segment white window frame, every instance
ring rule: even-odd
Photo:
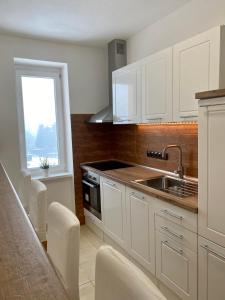
[[[19,136],[20,148],[20,152],[21,170],[27,170],[31,173],[33,177],[42,176],[42,171],[39,167],[33,168],[27,168],[27,162],[26,147],[25,134],[24,111],[23,106],[22,83],[21,79],[23,75],[24,76],[33,77],[50,78],[54,79],[55,93],[55,103],[56,123],[57,133],[58,151],[59,165],[55,166],[50,166],[50,175],[67,173],[69,172],[68,159],[67,155],[68,151],[66,148],[67,147],[66,134],[66,120],[64,103],[63,90],[62,70],[63,69],[51,66],[30,65],[17,63],[15,64],[16,80],[17,108],[18,114]]]

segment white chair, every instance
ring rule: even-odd
[[[49,207],[48,212],[48,233],[47,248],[47,252],[66,289],[71,300],[79,300],[79,249],[80,229],[80,225],[79,221],[73,212],[61,204],[53,201]]]
[[[143,272],[121,254],[109,246],[102,246],[97,253],[96,262],[95,285],[95,300],[166,300],[159,290]]]
[[[23,170],[21,171],[22,175],[22,182],[20,187],[21,189],[20,193],[22,197],[24,207],[27,213],[29,213],[29,201],[30,197],[31,179],[31,175],[27,170]]]
[[[45,185],[41,182],[39,180],[31,179],[30,188],[29,201],[28,205],[29,209],[29,217],[34,228],[41,242],[46,241],[46,232],[47,222],[46,218],[47,212],[47,189]]]

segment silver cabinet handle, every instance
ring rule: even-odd
[[[182,249],[178,249],[173,246],[171,246],[167,240],[165,241],[163,241],[162,244],[164,244],[168,247],[181,255],[183,254],[183,250]]]
[[[167,227],[165,226],[161,226],[161,229],[165,231],[171,235],[178,238],[182,240],[183,239],[183,235],[178,234],[172,231]]]
[[[131,122],[133,120],[128,119],[124,119],[122,120],[118,120],[115,122]]]
[[[82,182],[92,188],[94,188],[96,187],[92,184],[91,184],[85,180],[82,180]]]
[[[108,181],[105,183],[112,187],[116,187],[116,184],[114,183],[108,182]]]
[[[187,116],[182,116],[180,117],[186,119],[191,118],[197,118],[199,116],[195,115],[191,115]]]
[[[218,253],[212,249],[207,245],[199,245],[208,252],[209,252],[224,260],[225,260],[225,256],[219,253]]]
[[[163,209],[162,211],[161,209],[161,212],[175,218],[181,220],[183,220],[183,216],[181,216],[177,215],[172,212],[168,211],[167,209]]]
[[[154,121],[158,120],[161,121],[163,119],[161,118],[146,118],[146,120],[150,121]]]
[[[134,192],[133,192],[130,194],[140,200],[144,200],[146,198],[144,196],[140,196],[138,195]]]

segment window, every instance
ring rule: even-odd
[[[21,168],[30,170],[32,174],[40,174],[40,163],[43,159],[47,159],[49,163],[51,173],[67,172],[66,141],[66,131],[64,109],[62,75],[62,71],[60,68],[44,66],[16,64],[16,80],[18,104],[19,123],[21,156]]]

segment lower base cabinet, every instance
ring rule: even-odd
[[[177,294],[181,299],[186,300],[186,299],[193,300],[197,300],[197,253],[196,253],[185,247],[181,244],[172,239],[167,235],[159,231],[156,231],[156,277]]]
[[[139,191],[107,178],[101,177],[101,190],[102,212],[103,224],[102,228],[105,234],[110,238],[134,259],[138,263],[157,278],[165,287],[169,289],[182,300],[197,300],[197,216],[185,210],[145,194]],[[210,300],[218,298],[207,298],[203,295],[199,300]],[[225,275],[225,260],[224,262],[224,277]],[[223,293],[225,296],[225,288]],[[167,299],[175,299],[171,297]]]
[[[126,248],[126,222],[125,199],[125,186],[119,183],[106,178],[101,177],[100,181],[101,187],[101,193],[102,219],[103,223],[104,231],[107,234],[119,244],[122,248]]]
[[[152,198],[142,193],[129,188],[126,188],[126,204],[128,235],[128,253],[138,262],[150,272],[155,275],[155,248],[154,225],[154,213],[153,204]]]
[[[198,266],[199,276],[198,280],[199,284],[199,289],[198,291],[199,295],[198,300],[225,300],[225,248],[218,245],[199,236],[198,245]]]

